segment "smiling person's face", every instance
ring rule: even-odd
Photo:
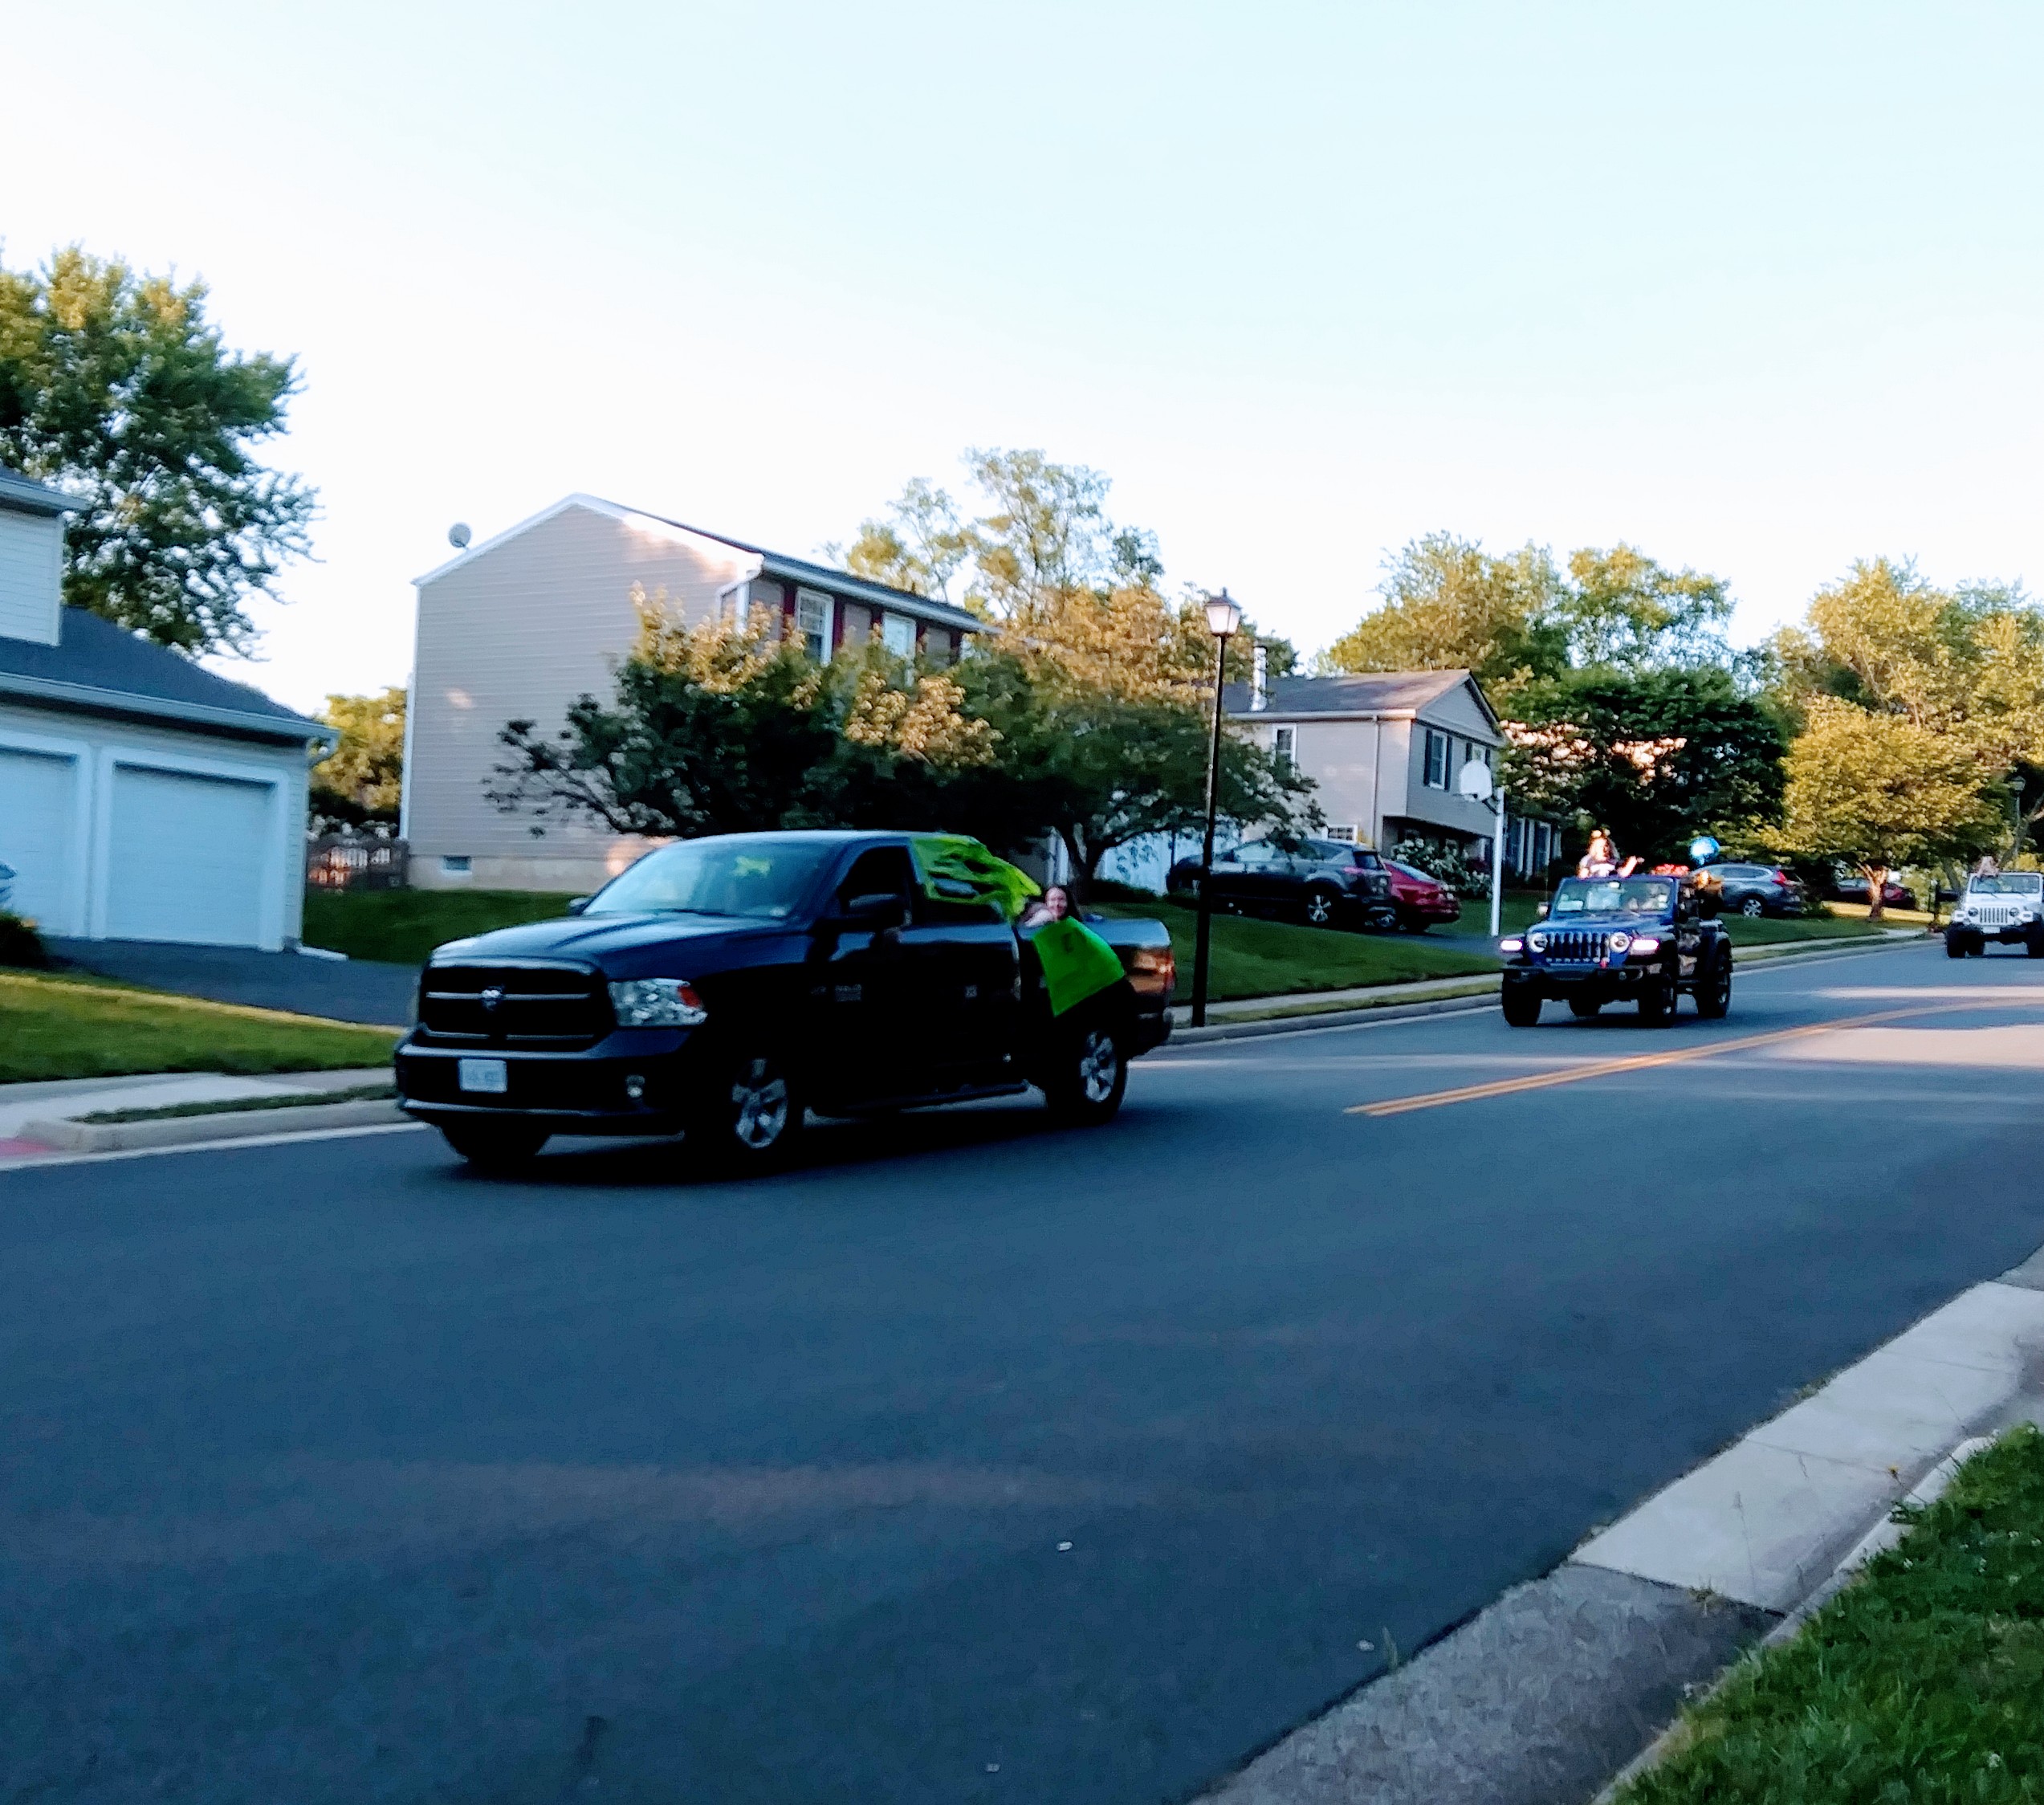
[[[1069,898],[1068,891],[1061,886],[1052,886],[1044,893],[1044,901],[1046,911],[1053,919],[1065,919],[1069,913]]]

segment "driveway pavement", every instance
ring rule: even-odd
[[[106,976],[177,994],[377,1025],[403,1026],[410,1021],[417,973],[415,967],[227,947],[186,946],[159,943],[54,939],[47,943],[52,952],[68,964]]]
[[[694,1182],[684,1147],[565,1145],[514,1183],[471,1176],[422,1130],[0,1172],[0,1796],[54,1801],[678,1800],[1134,1804],[1188,1798],[1570,1549],[1825,1377],[2044,1242],[2034,1127],[2044,1099],[2044,988],[2018,958],[1953,964],[1914,947],[1741,977],[1731,1019],[1650,1031],[1623,1016],[1514,1032],[1490,1011],[1170,1049],[1139,1065],[1123,1119],[1105,1131],[1053,1131],[1036,1108],[1006,1104],[822,1129],[803,1168],[748,1187]]]

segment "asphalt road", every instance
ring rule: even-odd
[[[1956,964],[1915,947],[1741,976],[1731,1020],[1649,1031],[1624,1016],[1515,1033],[1492,1012],[1167,1051],[1144,1062],[1113,1128],[1054,1132],[1033,1108],[1003,1106],[821,1131],[804,1170],[748,1188],[690,1183],[678,1147],[550,1152],[528,1183],[472,1178],[420,1131],[0,1172],[0,1799],[249,1801],[1116,1801],[1183,1799],[1571,1546],[1820,1378],[2044,1241],[2037,1123],[2044,1092],[2044,968],[2007,955]],[[1492,1092],[1373,1115],[1361,1106],[1476,1087]]]

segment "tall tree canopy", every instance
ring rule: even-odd
[[[67,528],[64,600],[182,651],[249,650],[254,634],[244,606],[251,593],[268,592],[287,559],[308,554],[316,495],[299,478],[265,467],[255,448],[283,430],[286,404],[299,385],[291,358],[230,352],[206,312],[206,287],[145,274],[71,247],[58,252],[41,271],[0,270],[0,460],[86,503]]]
[[[324,832],[344,828],[396,827],[401,800],[406,691],[393,686],[377,695],[352,695],[330,694],[316,718],[338,730],[340,740],[333,752],[312,767],[310,780],[311,813]]]
[[[1387,561],[1380,605],[1321,654],[1318,667],[1329,672],[1468,668],[1498,706],[1507,706],[1518,687],[1576,670],[1634,671],[1728,663],[1731,655],[1722,635],[1733,605],[1724,580],[1685,569],[1674,572],[1624,542],[1606,550],[1585,548],[1571,554],[1564,572],[1547,549],[1530,544],[1500,557],[1451,533],[1435,532],[1411,542]]]
[[[1813,597],[1804,626],[1781,633],[1773,645],[1779,707],[1800,729],[1789,757],[1787,850],[1851,860],[1872,874],[1903,862],[1958,858],[1993,848],[2008,857],[2019,851],[2025,827],[2044,811],[2044,617],[2016,585],[1971,585],[1946,591],[1927,581],[1910,562],[1879,558],[1855,563],[1845,578]]]

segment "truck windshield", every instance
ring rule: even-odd
[[[821,866],[837,849],[825,844],[748,837],[683,841],[649,854],[601,890],[588,906],[586,915],[671,912],[772,919],[784,919],[796,912],[812,890]]]
[[[1601,915],[1624,914],[1665,915],[1670,908],[1676,886],[1668,880],[1655,878],[1566,879],[1557,889],[1551,914],[1557,918],[1582,914]]]
[[[1996,875],[1982,875],[1973,877],[1967,886],[1970,892],[1978,894],[2038,894],[2044,887],[2044,873],[2009,873]]]

